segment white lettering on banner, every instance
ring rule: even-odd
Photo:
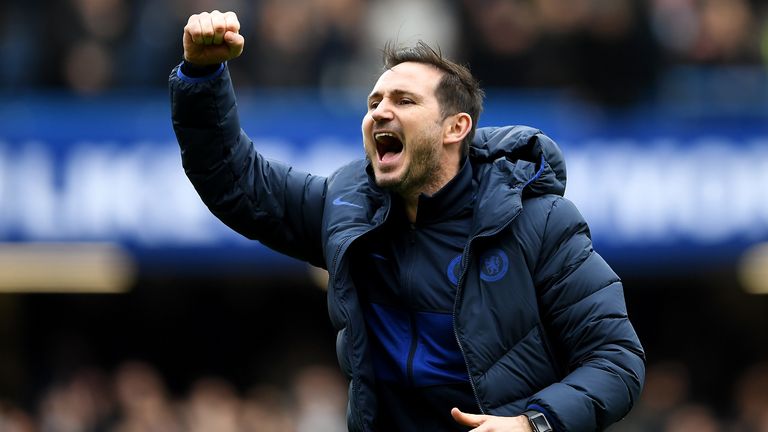
[[[78,236],[101,238],[116,234],[130,236],[141,243],[150,245],[156,242],[180,242],[203,243],[216,240],[210,228],[210,214],[205,208],[201,208],[199,199],[183,174],[177,147],[171,143],[160,146],[142,142],[122,150],[118,145],[82,143],[75,148],[64,170],[65,180],[60,196],[60,206],[64,230]]]
[[[31,241],[84,240],[112,240],[132,242],[145,246],[208,245],[247,241],[227,228],[210,214],[184,175],[177,145],[171,142],[116,143],[112,142],[80,142],[58,152],[46,143],[29,141],[16,144],[0,143],[0,239],[14,238]],[[567,197],[574,201],[588,220],[595,236],[602,242],[618,245],[661,245],[684,241],[707,245],[734,240],[763,240],[768,238],[768,138],[742,142],[716,138],[706,138],[684,143],[673,139],[659,139],[651,141],[597,140],[571,145],[563,142],[568,170]],[[359,143],[321,137],[300,148],[285,140],[259,140],[254,144],[265,156],[290,163],[297,169],[326,176],[346,162],[363,155]]]
[[[2,221],[6,219],[5,215],[9,213],[10,205],[9,203],[10,199],[10,195],[7,189],[8,189],[5,173],[8,173],[7,158],[4,151],[7,145],[4,141],[0,140],[0,230],[2,230]],[[4,237],[1,234],[0,238]]]
[[[7,171],[4,171],[7,197],[9,221],[4,221],[3,226],[17,226],[22,233],[29,233],[32,238],[49,238],[56,233],[56,216],[55,193],[53,189],[54,178],[53,157],[43,143],[37,142],[30,142],[21,146],[19,157],[6,163]]]
[[[129,240],[148,246],[164,244],[203,244],[216,242],[227,230],[211,223],[214,219],[204,206],[184,175],[176,145],[136,144],[128,146],[106,143],[77,143],[56,165],[51,149],[39,143],[28,142],[19,144],[18,151],[10,152],[8,145],[0,154],[0,166],[5,167],[0,173],[0,182],[4,205],[0,218],[0,238],[16,237],[32,241],[81,240]]]
[[[756,240],[768,237],[768,140],[755,140],[745,144],[722,139],[701,139],[683,146],[675,140],[658,140],[651,142],[603,141],[572,148],[566,155],[569,181],[567,196],[577,204],[602,241],[610,243],[655,244],[667,244],[687,240],[705,245],[732,240]]]

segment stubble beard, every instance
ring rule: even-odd
[[[421,137],[420,142],[412,142],[410,159],[406,168],[400,178],[385,180],[377,178],[376,182],[378,186],[391,191],[403,197],[416,196],[423,192],[431,195],[439,189],[442,170],[438,145],[428,142],[428,137]]]

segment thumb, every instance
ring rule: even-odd
[[[487,417],[483,415],[480,415],[465,413],[454,407],[451,411],[451,414],[455,421],[461,424],[466,426],[477,427],[481,425],[485,422]]]
[[[228,46],[230,54],[230,58],[234,58],[240,56],[243,50],[245,41],[243,36],[237,33],[231,31],[227,31],[224,36],[224,43]]]
[[[224,40],[227,44],[232,45],[237,45],[241,46],[244,45],[244,37],[238,33],[231,31],[227,31],[224,36]]]

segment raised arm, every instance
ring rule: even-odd
[[[244,39],[239,33],[240,25],[234,12],[214,12],[192,15],[183,31],[184,62],[172,70],[169,80],[173,125],[180,148],[185,172],[206,205],[216,216],[234,230],[249,238],[258,240],[276,251],[324,267],[320,237],[320,230],[326,186],[326,178],[299,172],[282,163],[265,159],[256,151],[250,138],[241,130],[234,91],[226,62],[240,55],[243,51]]]

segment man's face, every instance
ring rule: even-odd
[[[368,99],[368,110],[362,122],[363,140],[367,157],[371,160],[377,184],[403,195],[436,192],[440,185],[443,151],[443,119],[435,91],[443,73],[430,65],[406,61],[383,73],[375,85]]]

